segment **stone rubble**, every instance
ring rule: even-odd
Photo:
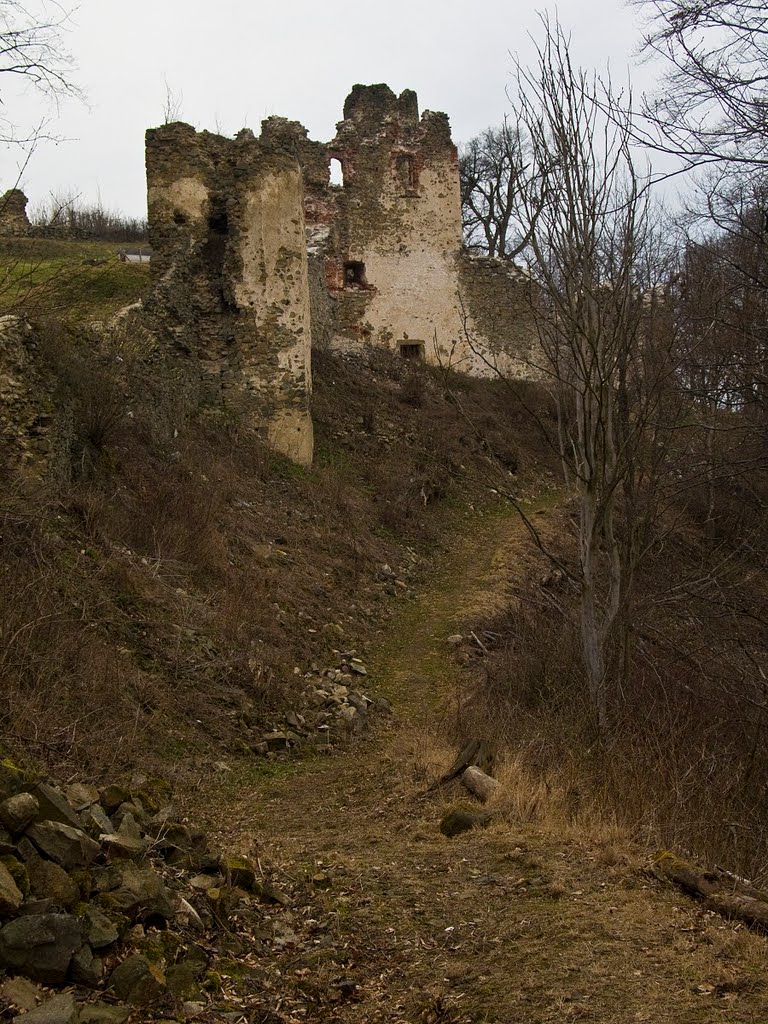
[[[0,1017],[36,1024],[116,1024],[137,1018],[218,1020],[220,985],[215,967],[219,945],[226,949],[283,948],[297,941],[291,918],[294,897],[271,879],[261,863],[211,850],[206,836],[175,816],[169,786],[161,780],[140,777],[98,788],[78,782],[64,788],[35,779],[7,760],[0,762],[0,970],[11,976],[0,985]],[[265,732],[255,724],[256,715],[242,709],[243,751],[273,760],[311,749],[331,751],[336,745],[366,736],[372,715],[391,715],[392,706],[360,689],[369,672],[357,650],[338,651],[334,666],[322,670],[315,664],[304,677],[296,708],[288,711]],[[310,885],[323,888],[328,879],[320,874]],[[67,992],[52,993],[43,986],[66,986]]]

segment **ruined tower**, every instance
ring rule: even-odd
[[[420,118],[416,94],[408,89],[397,97],[387,85],[355,86],[344,104],[344,120],[338,124],[336,138],[326,145],[299,140],[298,149],[305,176],[305,210],[310,250],[323,257],[325,282],[332,302],[320,311],[316,337],[327,336],[331,346],[344,349],[369,344],[387,347],[408,358],[425,359],[481,376],[498,372],[522,375],[536,337],[530,306],[530,282],[515,266],[492,260],[476,260],[463,252],[458,158],[446,114],[425,111]],[[330,162],[339,161],[343,183],[330,183]]]
[[[148,131],[146,141],[149,222],[154,289],[146,304],[147,311],[178,353],[196,360],[201,374],[224,401],[234,389],[250,398],[248,414],[275,448],[298,462],[311,463],[313,444],[309,402],[310,386],[310,320],[302,177],[294,146],[281,140],[258,138],[245,129],[234,139],[195,130],[187,124],[175,123]]]
[[[30,224],[26,210],[28,202],[27,196],[20,190],[15,188],[7,191],[0,197],[0,235],[9,236],[23,236],[28,234],[30,230]]]

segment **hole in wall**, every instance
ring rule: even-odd
[[[329,184],[335,186],[343,187],[344,183],[344,173],[342,161],[335,157],[330,159],[329,164]]]
[[[399,348],[401,357],[405,359],[414,360],[424,360],[424,342],[408,342],[400,343]]]
[[[209,232],[221,235],[225,235],[228,230],[228,218],[226,208],[216,203],[212,208],[208,220]]]
[[[344,265],[344,277],[345,287],[365,287],[367,284],[365,270],[365,264],[360,261],[347,261]]]
[[[188,224],[188,218],[182,211],[178,210],[174,210],[173,215],[173,222],[177,225],[182,226]]]
[[[413,155],[407,154],[401,154],[396,157],[395,164],[396,173],[402,186],[407,189],[413,189],[416,185],[416,178],[415,159]]]

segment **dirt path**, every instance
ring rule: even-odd
[[[436,761],[451,757],[434,724],[451,711],[461,676],[445,637],[503,598],[509,572],[528,566],[534,557],[524,530],[512,517],[483,519],[437,568],[418,601],[405,607],[372,661],[372,684],[393,697],[398,721],[374,739],[264,783],[224,810],[233,834],[254,836],[259,861],[291,898],[289,907],[276,907],[262,927],[263,944],[245,958],[251,972],[244,980],[253,1021],[424,1022],[651,1022],[768,1022],[765,940],[725,924],[645,875],[633,855],[616,843],[616,837],[557,834],[509,820],[448,840],[438,832],[440,816],[456,792],[418,796]]]

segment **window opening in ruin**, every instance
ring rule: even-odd
[[[212,210],[208,220],[209,233],[213,233],[221,235],[225,235],[228,230],[228,218],[226,208],[216,205]]]
[[[337,158],[331,158],[329,166],[329,184],[335,186],[343,187],[344,183],[344,173],[342,161]]]
[[[345,287],[365,287],[367,284],[365,273],[365,263],[358,261],[349,261],[344,264],[344,275]]]
[[[401,358],[415,360],[424,360],[424,342],[410,342],[399,344]]]
[[[415,161],[414,156],[409,154],[399,154],[396,159],[396,171],[402,185],[405,189],[414,189],[416,186]]]

